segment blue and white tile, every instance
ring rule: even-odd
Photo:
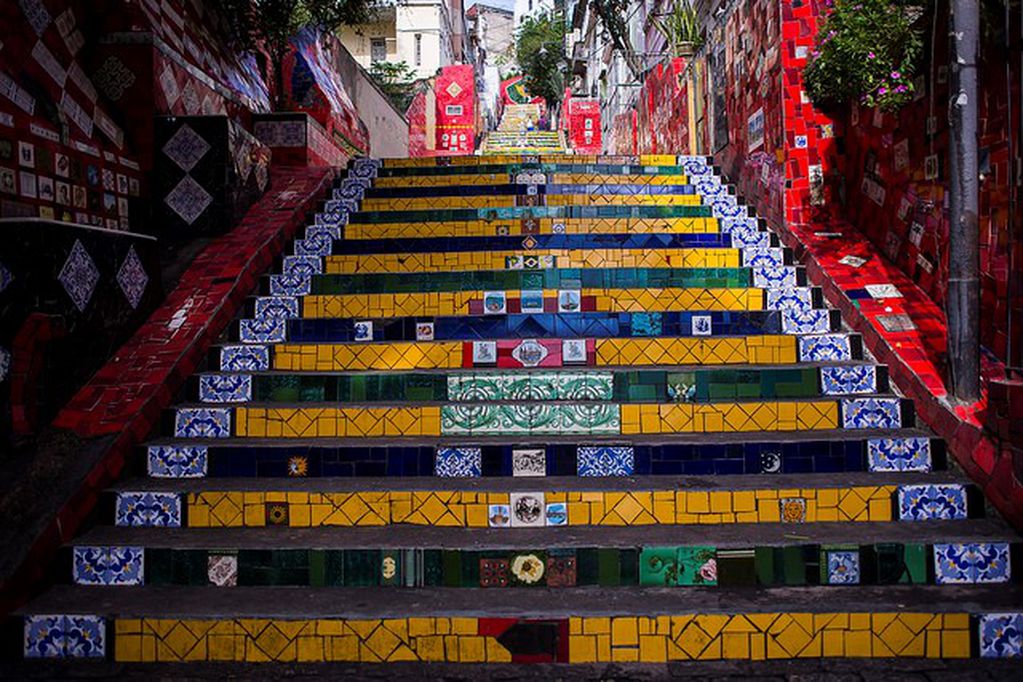
[[[859,552],[854,550],[825,550],[827,565],[827,577],[829,585],[855,585],[860,583],[861,577]]]
[[[932,470],[931,442],[929,438],[923,437],[892,437],[872,439],[867,441],[868,469],[872,472],[886,472],[907,471],[926,472]]]
[[[759,231],[757,232],[735,232],[730,234],[731,246],[734,248],[748,249],[752,248],[759,249],[771,248],[771,233],[767,232]],[[744,212],[745,209],[738,209]]]
[[[720,180],[712,175],[697,181],[694,186],[696,193],[705,198],[715,197],[727,193],[727,188],[721,184]]]
[[[145,491],[141,492],[124,491],[117,493],[115,516],[115,525],[122,527],[180,527],[182,523],[182,508],[181,499],[178,493]]]
[[[769,248],[749,248],[743,249],[743,266],[751,268],[754,267],[772,267],[783,266],[785,262],[784,249],[779,247],[771,247]]]
[[[744,206],[739,206],[719,196],[711,202],[712,216],[719,218],[735,217],[748,214],[748,209]]]
[[[981,658],[1016,658],[1023,657],[1023,613],[992,613],[980,615],[978,626],[978,634],[980,653]]]
[[[91,546],[75,546],[73,550],[73,579],[76,584],[113,586],[142,585],[144,573],[144,548],[124,546],[109,547]]]
[[[899,398],[853,398],[841,400],[843,428],[850,429],[896,429],[901,427],[901,402]]]
[[[256,299],[254,311],[254,317],[257,319],[295,319],[300,317],[300,303],[298,298],[293,296],[269,296],[267,297],[260,297]]]
[[[208,462],[208,447],[203,445],[152,445],[147,447],[147,472],[150,477],[159,478],[201,478],[207,476]]]
[[[797,271],[795,267],[791,266],[771,266],[767,267],[756,267],[752,269],[753,281],[753,286],[760,288],[794,288],[798,285],[797,278]]]
[[[348,224],[349,214],[357,209],[356,202],[350,202],[344,201],[345,205],[342,208],[340,200],[335,200],[339,202],[335,206],[334,210],[330,211],[316,213],[314,219],[317,224],[322,224],[338,226],[344,226]]]
[[[304,235],[306,239],[318,239],[326,237],[336,241],[342,239],[342,231],[339,225],[320,225],[315,223],[306,227]]]
[[[811,308],[806,310],[790,309],[780,311],[782,332],[788,334],[815,334],[826,333],[831,330],[831,320],[830,311],[826,309]]]
[[[80,240],[76,240],[57,278],[80,313],[86,308],[92,297],[100,278],[100,273],[94,261]]]
[[[333,239],[323,233],[318,233],[316,237],[307,237],[303,239],[296,239],[294,243],[294,249],[295,255],[304,256],[327,256],[331,254],[333,249]]]
[[[287,340],[287,320],[280,318],[259,318],[255,319],[240,319],[239,324],[239,340],[244,343],[266,344],[283,342]]]
[[[968,518],[967,497],[966,488],[960,484],[923,484],[898,486],[899,519],[903,521],[938,520],[960,520]]]
[[[631,476],[634,472],[634,448],[630,446],[579,446],[577,450],[577,475],[583,477],[610,477]]]
[[[805,311],[813,308],[812,291],[810,287],[788,287],[786,288],[767,289],[765,293],[766,297],[766,309],[771,310],[792,310]]]
[[[847,361],[852,359],[851,341],[848,335],[842,334],[827,334],[825,335],[799,337],[799,358],[801,362]]]
[[[482,452],[480,448],[472,447],[441,447],[436,449],[435,458],[435,475],[439,477],[462,478],[473,478],[482,476]]]
[[[822,391],[823,395],[845,395],[871,393],[877,393],[876,378],[876,367],[872,365],[854,365],[850,366],[829,366],[821,367],[819,371]]]
[[[24,621],[24,657],[29,659],[40,658],[104,658],[106,654],[106,621],[101,615],[28,615]]]
[[[728,233],[733,230],[752,231],[760,231],[760,225],[759,221],[756,217],[748,216],[741,216],[743,217],[728,218],[720,220],[721,232]]]
[[[1010,545],[1006,542],[985,542],[983,543],[957,543],[937,544],[933,546],[935,577],[937,584],[985,584],[1010,582],[1011,573]]]
[[[270,294],[273,296],[302,296],[310,294],[311,290],[311,275],[301,274],[276,274],[270,276]]]
[[[231,408],[220,408],[203,407],[199,408],[178,408],[175,417],[175,436],[181,438],[228,438],[232,435],[231,430]]]
[[[547,503],[545,513],[546,526],[568,526],[568,513],[567,504],[563,502]]]
[[[318,256],[305,256],[293,255],[291,256],[285,256],[283,260],[283,274],[311,276],[309,275],[322,274],[323,270],[323,259]]]
[[[249,402],[252,398],[252,376],[245,374],[205,374],[199,376],[199,401],[206,403],[215,403],[219,404]]]
[[[699,156],[680,156],[677,163],[684,168],[686,175],[696,176],[713,175],[713,169],[705,157]]]
[[[220,370],[225,371],[270,371],[270,350],[268,346],[247,345],[243,346],[225,346],[220,349]]]

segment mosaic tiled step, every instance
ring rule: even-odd
[[[691,193],[629,193],[574,194],[562,193],[507,195],[472,195],[447,197],[441,196],[391,198],[365,198],[360,205],[360,213],[367,214],[393,212],[419,212],[429,210],[450,210],[467,211],[473,209],[506,209],[516,207],[599,207],[605,206],[626,207],[650,206],[663,207],[700,207],[704,205],[702,195]],[[693,217],[707,214],[695,213]],[[369,219],[355,222],[371,222]]]
[[[626,402],[709,402],[714,400],[744,398],[748,399],[799,398],[835,395],[886,393],[888,389],[886,368],[870,365],[830,365],[822,367],[736,370],[703,370],[691,372],[646,371],[528,372],[506,373],[495,372],[421,373],[334,375],[254,374],[202,374],[197,377],[196,395],[201,402],[212,403],[267,402],[422,402],[528,400],[574,401],[595,400]]]
[[[752,258],[747,258],[742,250],[734,248],[666,248],[650,245],[638,248],[626,247],[619,248],[555,249],[539,248],[528,250],[517,244],[508,249],[423,253],[408,249],[392,253],[378,252],[355,255],[333,255],[317,260],[309,274],[323,273],[330,274],[430,272],[494,270],[542,270],[548,268],[592,268],[673,267],[677,268],[761,266],[778,266],[792,263],[791,252],[782,248],[758,250]],[[285,273],[289,272],[286,258]]]
[[[515,182],[513,176],[491,184],[470,184],[466,186],[453,186],[421,187],[393,184],[388,187],[374,186],[365,191],[363,200],[445,197],[487,197],[578,195],[593,195],[598,194],[647,196],[670,195],[699,195],[699,185],[688,181],[684,176],[652,176],[642,183],[624,182],[622,176],[605,176],[607,180],[579,176],[578,180],[568,179],[559,180],[552,175],[546,184],[524,183]],[[649,182],[655,178],[660,182]],[[666,182],[671,177],[674,182]]]
[[[413,223],[396,222],[375,224],[356,224],[346,225],[343,232],[346,240],[445,237],[452,238],[491,236],[553,234],[711,234],[723,232],[717,218],[598,218],[576,219],[519,220],[439,221],[428,221]]]
[[[269,369],[292,371],[404,370],[496,367],[503,368],[581,366],[624,367],[793,364],[799,362],[840,362],[863,359],[862,340],[857,334],[824,334],[810,336],[776,335],[729,337],[687,337],[521,340],[306,344],[279,344],[272,346],[226,346],[221,348],[221,370],[226,371],[265,371]]]
[[[435,167],[442,168],[473,168],[495,163],[507,164],[556,163],[578,166],[598,164],[652,166],[668,166],[694,164],[706,166],[714,161],[710,156],[656,154],[630,155],[562,155],[557,154],[547,155],[509,154],[493,158],[484,158],[473,156],[432,157],[410,158],[387,158],[381,160],[381,170],[403,168],[426,169]]]
[[[879,485],[875,474],[844,474],[842,483],[835,483],[832,476],[815,474],[723,477],[697,483],[664,477],[622,479],[606,478],[477,478],[460,481],[456,490],[426,479],[322,478],[298,479],[140,479],[126,482],[109,494],[115,525],[135,527],[260,527],[383,526],[394,524],[472,528],[503,527],[612,526],[845,522],[919,522],[983,517],[983,499],[976,488],[943,474],[900,474],[897,483]]]
[[[445,174],[389,175],[376,178],[370,191],[411,188],[434,188],[441,191],[451,187],[468,188],[499,186],[509,183],[527,187],[532,185],[541,178],[553,184],[568,185],[598,184],[603,186],[622,185],[633,185],[650,187],[692,185],[699,180],[699,176],[687,176],[678,168],[675,173],[669,167],[655,167],[659,172],[655,174],[623,172],[621,166],[611,167],[605,172],[581,172],[552,165],[534,166],[519,173],[514,167],[497,165],[473,174]]]
[[[521,339],[571,340],[622,337],[644,337],[733,336],[768,334],[821,334],[840,331],[841,327],[840,313],[825,309],[739,312],[735,311],[639,313],[515,313],[475,316],[398,317],[368,320],[319,318],[315,319],[298,319],[298,299],[268,301],[263,310],[280,305],[278,316],[241,320],[232,331],[232,337],[246,343],[272,343],[286,340],[296,343],[320,343],[366,341],[427,341]]]
[[[385,274],[317,275],[312,277],[310,294],[452,291],[483,291],[583,289],[648,287],[653,288],[714,288],[771,287],[806,287],[805,269],[791,265],[773,268],[555,268],[538,271],[513,270],[401,274]]]
[[[108,658],[120,662],[238,661],[243,662],[345,661],[380,662],[425,661],[473,663],[518,662],[605,663],[860,657],[891,658],[975,658],[1019,655],[1021,613],[1004,611],[1003,604],[1023,601],[1020,587],[861,586],[843,598],[830,586],[807,587],[794,593],[782,587],[731,595],[723,608],[718,590],[687,590],[685,605],[665,599],[664,590],[645,588],[589,588],[584,595],[572,590],[491,590],[482,606],[477,591],[422,587],[413,606],[404,590],[350,587],[350,598],[338,604],[334,588],[238,587],[227,589],[152,586],[139,590],[105,587],[56,586],[24,613],[26,657]],[[80,648],[83,627],[96,636],[91,647]],[[175,604],[175,617],[165,616],[167,604]],[[893,609],[893,597],[910,608]],[[614,595],[630,592],[624,602]]]
[[[651,218],[688,218],[713,217],[712,207],[694,204],[692,205],[650,206],[519,206],[475,209],[471,208],[461,209],[447,208],[424,210],[362,211],[349,214],[349,223],[372,223],[405,222],[412,223],[428,220],[464,221],[486,219],[574,218],[612,218],[616,217]],[[740,215],[751,215],[744,210]]]
[[[734,525],[712,535],[698,528],[632,527],[620,531],[610,540],[600,528],[579,528],[566,540],[550,529],[526,529],[512,534],[490,529],[464,532],[433,528],[297,529],[284,538],[263,529],[211,529],[200,533],[193,530],[99,527],[65,548],[60,559],[64,581],[84,585],[213,585],[229,587],[250,585],[460,587],[574,587],[578,586],[729,587],[906,584],[962,585],[1019,582],[1011,567],[1023,561],[1023,543],[1002,525],[984,520],[966,529],[958,522],[936,522],[909,534],[904,524],[811,525],[798,541],[783,536],[784,528],[760,530],[771,539],[742,537]]]
[[[182,406],[175,409],[174,434],[177,438],[214,439],[231,437],[252,438],[360,438],[505,435],[618,435],[747,432],[776,432],[841,429],[895,429],[914,426],[913,403],[896,397],[873,396],[835,399],[799,400],[722,401],[704,404],[686,403],[620,403],[600,402],[573,403],[532,401],[414,406],[338,406],[334,403],[309,403],[298,406],[277,406],[248,403],[238,407]]]
[[[491,440],[469,443],[459,440],[426,444],[367,441],[339,444],[303,442],[298,444],[230,439],[201,444],[177,441],[157,441],[146,448],[147,474],[159,478],[236,477],[392,477],[440,476],[444,477],[557,476],[615,477],[637,475],[715,475],[930,471],[946,469],[945,441],[909,429],[887,437],[855,438],[849,430],[822,434],[790,434],[784,442],[763,437],[752,439],[749,434],[721,434],[708,444],[702,435],[676,436],[671,443],[651,442],[649,438],[635,437],[627,442],[594,442],[579,444],[577,437],[545,437],[543,442],[495,443]]]
[[[587,312],[679,312],[745,311],[794,309],[804,311],[822,307],[823,297],[818,288],[767,289],[753,288],[643,288],[637,287],[516,291],[454,291],[365,294],[309,295],[302,298],[301,315],[305,318],[380,318],[418,316],[445,316],[519,313],[523,311],[523,301],[537,313],[550,308],[562,313]]]

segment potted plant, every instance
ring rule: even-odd
[[[653,24],[658,32],[664,37],[675,57],[690,57],[701,47],[704,41],[704,35],[695,10],[688,0],[676,0],[671,12],[653,18]]]

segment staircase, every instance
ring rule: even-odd
[[[62,581],[24,608],[24,656],[31,658],[105,658],[117,661],[607,663],[856,657],[963,658],[1020,654],[1019,537],[986,511],[974,487],[949,465],[943,444],[914,419],[914,412],[796,263],[702,157],[588,157],[576,155],[356,161],[282,263],[268,276],[157,435],[139,454],[139,472],[108,492],[100,523],[75,541],[56,570]]]
[[[568,153],[563,132],[556,130],[547,131],[535,129],[541,115],[541,108],[539,104],[508,104],[496,129],[486,135],[480,147],[482,155],[533,154],[561,154]],[[534,127],[534,130],[528,130],[530,122]]]

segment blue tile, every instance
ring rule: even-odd
[[[896,429],[901,427],[901,401],[897,398],[856,398],[841,400],[843,429]]]
[[[860,583],[860,559],[858,551],[848,551],[826,550],[827,572],[828,584],[835,585],[854,585]]]
[[[220,356],[220,367],[222,371],[268,371],[270,367],[270,349],[266,346],[247,346],[226,346],[221,349]]]
[[[634,449],[629,446],[580,446],[577,451],[577,476],[598,477],[631,476],[634,472]]]
[[[106,621],[101,615],[31,615],[24,618],[24,658],[72,658],[101,659],[106,657]]]
[[[958,520],[967,518],[967,498],[965,486],[958,484],[926,484],[924,485],[907,485],[898,487],[899,519],[903,521],[934,520]]]
[[[150,492],[118,492],[116,502],[115,525],[127,527],[180,527],[182,523],[182,508],[180,496],[176,493]]]
[[[143,585],[144,559],[144,549],[140,547],[106,547],[84,546],[73,548],[73,579],[76,584],[113,586],[118,585]]]
[[[232,410],[228,408],[207,408],[178,408],[175,415],[175,436],[182,438],[229,438],[231,434],[231,416]]]
[[[800,362],[848,361],[852,359],[851,343],[849,336],[842,334],[827,334],[816,336],[805,336],[799,338]]]
[[[984,658],[1018,658],[1023,656],[1023,613],[994,613],[984,614],[979,617],[978,632],[980,651],[980,656]]]
[[[845,395],[863,393],[876,393],[876,367],[869,365],[852,365],[850,366],[826,366],[819,369],[822,392],[825,395]]]
[[[938,584],[960,584],[1001,583],[1008,582],[1011,578],[1010,551],[1009,543],[953,543],[951,544],[935,544],[933,548],[935,579]]]
[[[245,374],[205,374],[199,376],[199,401],[207,403],[219,403],[217,404],[248,402],[252,400],[252,376]]]
[[[921,437],[893,437],[872,439],[867,441],[868,465],[869,470],[873,472],[906,471],[928,471],[932,470],[931,442],[929,438]]]
[[[158,445],[147,447],[147,470],[149,476],[159,478],[199,478],[206,476],[208,463],[208,446],[196,445]]]
[[[478,477],[482,476],[482,452],[480,448],[474,447],[444,447],[436,449],[435,475],[439,477],[454,477],[459,478]]]

